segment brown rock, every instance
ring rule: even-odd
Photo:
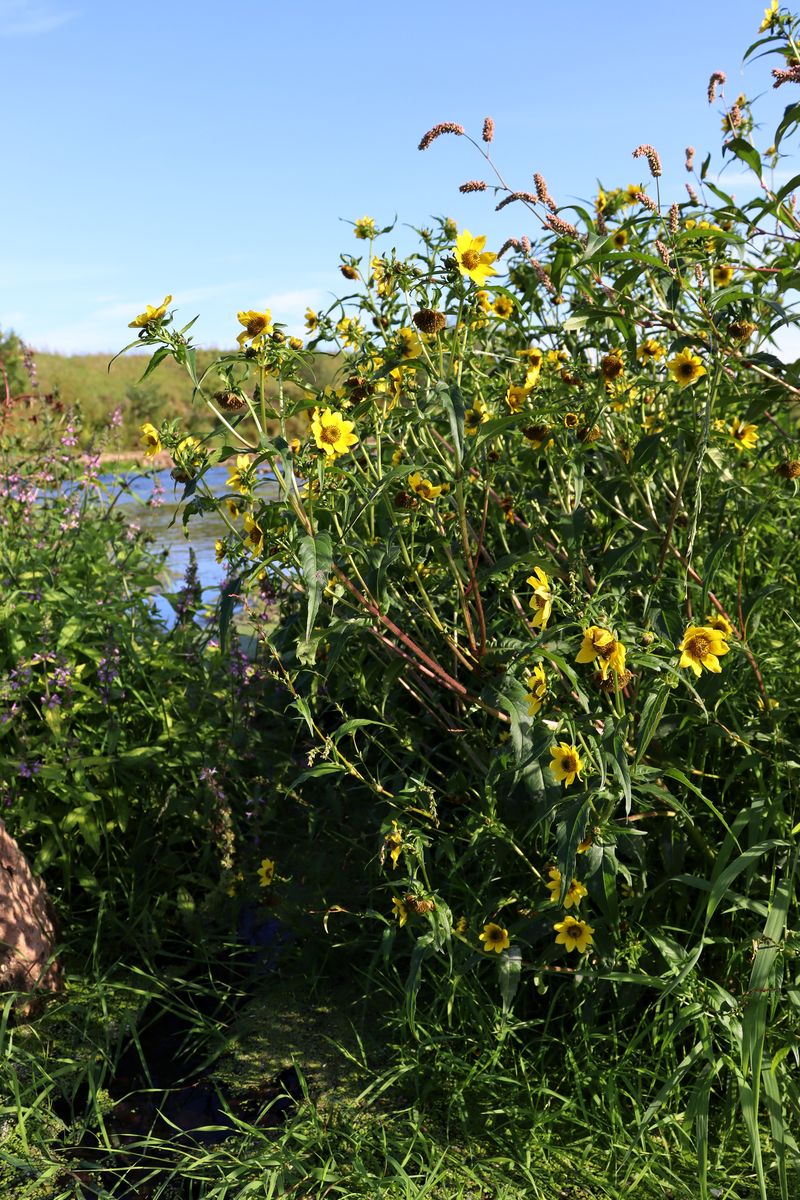
[[[4,823],[0,819],[0,991],[41,991],[54,992],[60,989],[60,967],[54,956],[56,933],[53,909],[43,883],[35,879],[24,855],[16,842],[6,831]]]

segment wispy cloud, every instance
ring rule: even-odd
[[[56,3],[52,3],[47,0],[0,0],[0,37],[26,36],[41,35],[52,31],[67,23],[77,15],[74,10],[66,9]]]

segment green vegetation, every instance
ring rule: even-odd
[[[725,109],[723,155],[754,172],[753,199],[739,203],[698,168],[684,202],[662,204],[659,154],[646,144],[634,154],[650,182],[599,190],[595,203],[556,212],[541,174],[534,195],[497,185],[498,205],[517,204],[539,235],[502,247],[441,220],[403,260],[369,216],[355,223],[356,253],[342,256],[353,294],[309,318],[310,345],[287,339],[271,313],[243,312],[238,350],[204,358],[166,303],[143,314],[135,343],[152,351],[145,384],[186,377],[192,417],[141,407],[150,449],[172,455],[190,534],[211,513],[228,530],[216,546],[229,576],[211,626],[197,619],[196,581],[187,574],[171,631],[159,624],[146,599],[158,565],[116,506],[97,500],[90,468],[77,489],[34,505],[32,488],[73,466],[60,452],[41,466],[12,424],[0,546],[5,602],[0,759],[8,823],[47,880],[62,917],[69,986],[35,1020],[0,1023],[5,1188],[21,1198],[119,1197],[566,1200],[786,1200],[797,1191],[800,1031],[797,862],[800,827],[796,511],[800,466],[800,366],[777,353],[775,335],[796,324],[800,228],[791,199],[800,175],[776,190],[769,180],[800,126],[800,104],[790,104],[768,150],[759,151],[750,103],[743,95]],[[748,55],[778,55],[776,82],[800,82],[799,20],[774,6]],[[338,343],[335,378],[315,377],[317,344]],[[421,150],[461,129],[443,124],[423,136]],[[475,146],[492,173],[490,121]],[[247,656],[235,632],[240,597],[248,624]],[[224,495],[209,487],[209,469],[228,468]]]

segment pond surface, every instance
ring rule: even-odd
[[[214,512],[191,517],[186,529],[182,522],[184,485],[173,480],[168,469],[144,473],[137,471],[99,475],[99,480],[107,490],[111,501],[121,492],[115,505],[125,511],[126,519],[152,535],[155,550],[167,550],[164,591],[173,591],[179,588],[190,562],[190,549],[194,550],[205,603],[213,604],[226,573],[224,564],[216,563],[215,542],[229,532],[228,526]],[[215,496],[231,492],[226,485],[229,471],[226,466],[210,468],[202,477]],[[174,609],[163,596],[155,596],[160,615],[171,625],[175,618]],[[262,483],[259,493],[268,495]]]

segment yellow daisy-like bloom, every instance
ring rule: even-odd
[[[746,450],[754,449],[758,437],[757,426],[753,424],[747,424],[735,418],[730,427],[729,432],[736,448],[740,452]]]
[[[141,440],[147,457],[152,458],[156,455],[161,452],[162,448],[158,431],[151,423],[147,422],[142,425],[140,430],[141,434]]]
[[[162,304],[156,307],[147,305],[145,312],[138,315],[130,322],[128,327],[133,328],[143,328],[161,321],[165,315],[168,306],[172,299],[172,295],[168,294],[165,298]]]
[[[531,347],[517,352],[518,356],[525,358],[528,361],[530,368],[541,368],[544,357],[543,351],[538,347]]]
[[[526,579],[526,583],[534,589],[533,594],[530,599],[529,604],[534,611],[534,615],[531,621],[532,625],[545,629],[549,620],[552,609],[553,594],[551,590],[551,584],[545,571],[540,567],[536,567],[531,576]]]
[[[611,238],[612,243],[616,248],[621,249],[625,247],[628,241],[628,236],[626,231],[622,229],[618,229],[614,233]]]
[[[227,487],[238,492],[244,496],[248,495],[252,489],[253,484],[251,462],[249,456],[239,454],[236,460],[236,468],[231,473],[226,482]]]
[[[622,194],[622,201],[623,207],[627,207],[639,203],[638,198],[638,194],[645,191],[643,184],[630,184],[624,190]]]
[[[472,437],[476,436],[481,425],[490,421],[490,415],[486,409],[482,401],[476,400],[472,408],[465,411],[464,420],[464,431],[466,435]]]
[[[389,853],[394,869],[396,868],[401,852],[403,844],[403,839],[402,832],[399,828],[397,821],[393,819],[392,824],[392,831],[385,836],[385,846],[390,847]]]
[[[555,923],[553,927],[557,933],[556,944],[564,945],[570,953],[573,949],[583,954],[593,942],[594,929],[586,922],[567,915],[562,922]]]
[[[405,904],[398,897],[392,897],[392,904],[394,911],[393,915],[397,920],[401,928],[407,923],[409,911]]]
[[[524,383],[524,389],[528,391],[532,390],[538,383],[540,376],[541,369],[540,365],[533,366],[531,365],[527,370]]]
[[[354,229],[354,233],[355,237],[361,240],[368,240],[374,237],[376,233],[376,227],[374,219],[368,216],[364,216],[355,222]]]
[[[287,344],[290,349],[297,352],[303,349],[303,340],[297,337],[293,336],[288,339]]]
[[[757,32],[762,33],[771,30],[776,22],[778,17],[779,0],[772,0],[771,5],[765,9],[764,16]]]
[[[564,908],[567,909],[580,904],[581,899],[587,895],[587,889],[581,882],[573,878],[565,896],[563,903]],[[550,879],[545,885],[550,892],[550,900],[556,904],[561,893],[562,881],[562,875],[558,868],[552,866],[548,872]]]
[[[607,205],[607,196],[605,192],[602,188],[599,188],[597,196],[594,205],[596,213],[603,213]]]
[[[508,389],[505,397],[505,401],[511,413],[515,414],[521,412],[524,406],[528,391],[525,387],[511,385]]]
[[[456,240],[455,258],[461,274],[469,278],[482,288],[488,277],[499,273],[492,265],[496,260],[497,255],[484,251],[486,236],[474,237],[469,230],[464,229],[458,236]]]
[[[443,490],[443,485],[434,485],[428,480],[423,478],[420,473],[414,472],[408,476],[408,483],[412,491],[418,496],[426,502],[433,503],[441,494]]]
[[[358,436],[353,433],[354,423],[343,419],[341,415],[328,408],[321,412],[317,410],[312,420],[311,429],[318,448],[323,451],[332,460],[339,456],[347,453],[358,440]]]
[[[720,287],[724,287],[731,283],[734,273],[734,267],[728,264],[718,264],[713,269],[712,276],[715,286]]]
[[[466,933],[468,928],[468,923],[465,916],[460,916],[457,921],[454,928],[455,933],[463,937]]]
[[[576,663],[590,663],[598,659],[602,678],[606,678],[609,667],[621,676],[625,670],[626,649],[623,644],[617,640],[609,630],[592,625],[584,632],[582,645],[576,657]]]
[[[584,765],[576,746],[562,742],[549,749],[554,761],[549,764],[549,768],[557,782],[564,782],[566,788],[571,786],[580,775]]]
[[[304,316],[306,332],[311,333],[313,332],[318,328],[319,320],[317,313],[309,307],[306,310]]]
[[[715,630],[727,639],[734,635],[734,629],[730,622],[720,613],[716,613],[706,618],[705,625]]]
[[[698,678],[701,674],[703,666],[712,673],[721,673],[721,667],[718,660],[721,655],[728,653],[730,648],[721,632],[707,625],[699,626],[689,625],[677,649],[682,652],[679,667],[690,667]]]
[[[543,705],[548,689],[546,674],[542,663],[535,665],[531,676],[528,681],[528,693],[526,697],[528,704],[528,714],[532,716],[539,712]]]
[[[699,356],[686,349],[676,354],[667,364],[667,369],[679,386],[683,388],[694,383],[708,372]]]
[[[405,359],[412,359],[420,356],[422,352],[422,343],[418,335],[414,329],[410,327],[402,327],[397,334],[398,350],[401,357]]]
[[[492,304],[490,295],[486,290],[480,289],[475,295],[475,299],[481,310],[488,313],[492,309]]]
[[[665,347],[655,339],[647,338],[637,350],[637,356],[641,362],[648,362],[657,361],[664,357],[666,353]]]
[[[215,560],[217,564],[221,563],[225,556],[225,543],[220,539],[215,539]]]
[[[337,331],[344,345],[350,347],[354,347],[358,345],[365,332],[364,328],[358,320],[354,318],[344,317],[337,324]]]
[[[262,861],[257,873],[258,875],[260,887],[264,888],[270,886],[274,880],[275,870],[275,863],[267,857]]]
[[[243,332],[237,336],[238,345],[243,348],[248,341],[255,347],[261,346],[266,334],[272,331],[271,314],[270,310],[259,312],[252,310],[242,310],[237,313],[237,319],[244,327]]]
[[[262,530],[258,524],[248,512],[244,514],[245,541],[248,549],[254,557],[258,557],[263,551],[264,535]]]
[[[514,301],[509,297],[500,295],[496,298],[492,306],[495,314],[502,319],[506,319],[510,318],[514,310]]]
[[[493,951],[499,954],[510,946],[510,938],[506,929],[492,922],[485,924],[483,931],[479,936],[479,940],[484,943],[483,947],[484,951],[489,952]]]
[[[228,512],[232,519],[237,519],[240,514],[240,510],[239,503],[229,496],[225,501],[225,505]]]

